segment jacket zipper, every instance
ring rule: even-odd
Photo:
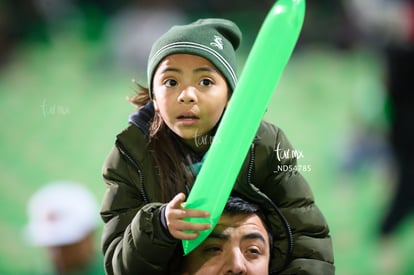
[[[266,196],[267,197],[264,197],[272,206],[275,209],[285,228],[288,236],[288,250],[286,259],[284,264],[281,270],[285,267],[287,266],[290,260],[291,256],[293,252],[293,248],[294,244],[292,231],[290,225],[281,211],[277,206],[271,199]],[[253,142],[250,148],[250,155],[248,169],[247,176],[248,184],[253,185],[254,185],[252,181],[252,175],[254,167],[255,157],[255,153],[254,149],[255,145]],[[279,272],[280,270],[279,270],[275,272]]]
[[[121,153],[133,166],[137,172],[139,176],[140,180],[140,192],[143,199],[145,203],[146,204],[150,202],[146,193],[144,183],[144,176],[139,166],[130,156],[121,143],[117,140],[116,143],[116,145],[118,149]]]

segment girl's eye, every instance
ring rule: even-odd
[[[210,86],[214,83],[209,79],[203,79],[200,81],[200,85],[203,86]]]
[[[176,81],[172,79],[166,79],[168,80],[164,81],[164,85],[168,87],[173,87],[177,86],[177,81]]]

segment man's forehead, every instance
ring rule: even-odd
[[[252,229],[250,230],[259,229],[265,229],[263,223],[259,217],[255,214],[239,214],[233,215],[223,214],[213,231],[219,233],[226,233],[230,234],[233,231],[240,228],[247,230]]]

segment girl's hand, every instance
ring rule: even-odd
[[[209,213],[204,211],[191,209],[184,209],[182,206],[186,198],[184,193],[179,193],[167,204],[165,212],[165,216],[167,224],[168,229],[171,235],[177,239],[185,240],[189,240],[194,239],[198,236],[199,231],[208,229],[212,226],[210,224],[200,223],[195,224],[190,222],[184,221],[184,218],[202,218],[209,217]],[[189,232],[184,232],[188,230]]]

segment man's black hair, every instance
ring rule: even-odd
[[[269,239],[270,251],[271,253],[273,246],[273,237],[271,233],[270,227],[270,223],[267,218],[260,206],[258,204],[250,202],[238,196],[233,194],[229,198],[227,202],[223,211],[223,214],[226,214],[232,216],[243,213],[244,214],[256,214],[260,218],[264,225],[268,234]]]

